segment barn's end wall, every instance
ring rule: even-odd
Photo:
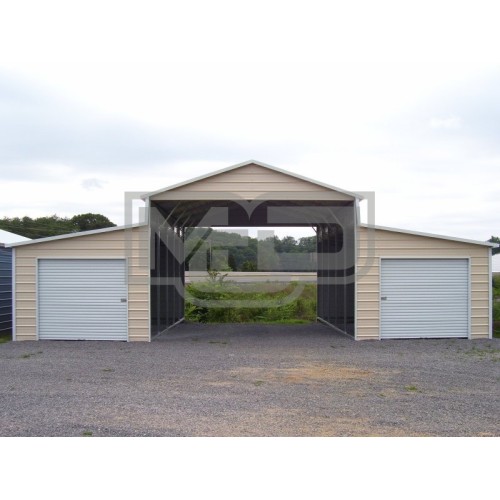
[[[353,199],[351,196],[287,174],[271,170],[255,164],[250,164],[234,170],[222,173],[156,194],[151,197],[152,201],[169,200],[224,200],[241,199],[252,200],[265,197],[275,200],[336,200],[349,201]],[[273,197],[269,198],[271,192]]]
[[[386,257],[429,258],[433,257],[442,258],[470,258],[471,331],[471,339],[488,338],[491,330],[489,296],[490,291],[489,260],[490,248],[486,246],[430,237],[416,235],[387,230],[359,227],[357,242],[357,288],[356,295],[357,315],[356,338],[362,340],[379,339],[380,311],[380,257]]]
[[[129,341],[150,341],[149,321],[149,230],[148,225],[134,228],[117,230],[19,246],[15,248],[15,340],[36,340],[36,258],[128,258],[128,307]]]

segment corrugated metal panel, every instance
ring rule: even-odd
[[[230,171],[226,171],[198,179],[149,194],[154,201],[163,200],[210,200],[245,199],[249,200],[256,199],[265,195],[267,199],[278,200],[288,200],[292,198],[296,200],[352,200],[354,195],[330,186],[319,184],[314,181],[299,177],[294,174],[251,163]]]
[[[380,271],[379,266],[380,258],[448,258],[469,259],[470,265],[470,315],[482,323],[471,324],[470,339],[488,338],[489,334],[488,326],[490,314],[488,291],[481,288],[491,280],[488,276],[489,248],[470,243],[433,238],[378,229],[370,230],[365,227],[358,227],[357,284],[357,308],[358,318],[356,339],[380,339]],[[403,250],[402,246],[409,247]],[[362,316],[365,311],[367,316]]]
[[[38,325],[39,339],[82,340],[127,340],[128,321],[127,316],[127,294],[126,263],[125,259],[40,259],[38,263]]]
[[[431,338],[468,337],[469,329],[469,265],[467,259],[381,259],[381,338]]]
[[[149,229],[146,225],[129,230],[125,229],[57,240],[34,243],[30,245],[20,246],[15,248],[17,277],[16,288],[16,306],[15,311],[17,323],[16,334],[16,341],[37,340],[36,311],[37,307],[36,303],[37,259],[74,258],[118,259],[127,257],[128,285],[129,290],[128,299],[128,308],[137,314],[136,318],[133,323],[129,322],[128,335],[128,341],[150,341],[149,316]]]
[[[0,331],[11,331],[12,327],[12,252],[10,248],[0,247]]]

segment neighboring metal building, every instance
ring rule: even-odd
[[[6,248],[0,243],[0,332],[8,331],[12,331],[12,252],[10,248]]]
[[[58,339],[87,339],[147,341],[184,319],[184,243],[193,227],[291,227],[304,226],[313,227],[317,234],[317,266],[318,320],[358,340],[399,338],[456,337],[475,339],[491,337],[491,244],[390,228],[362,225],[359,220],[358,207],[361,196],[254,161],[250,161],[196,179],[144,195],[148,209],[147,223],[134,226],[77,233],[13,245],[15,266],[15,340]]]
[[[497,254],[493,256],[492,261],[492,270],[495,275],[499,275],[500,273],[500,254]]]
[[[6,248],[5,244],[21,241],[28,241],[29,239],[7,231],[0,229],[0,332],[10,332],[12,329],[12,252],[11,248]]]

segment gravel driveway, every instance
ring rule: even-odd
[[[423,340],[356,342],[335,333],[323,325],[180,325],[151,343],[41,341],[0,344],[0,436],[406,436],[500,436],[499,422],[500,340],[475,341],[459,340]]]

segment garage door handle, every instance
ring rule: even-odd
[[[381,300],[387,300],[387,296],[383,296],[382,298],[381,296]]]
[[[126,303],[127,301],[127,299],[126,298],[122,298],[119,300],[123,303]]]

